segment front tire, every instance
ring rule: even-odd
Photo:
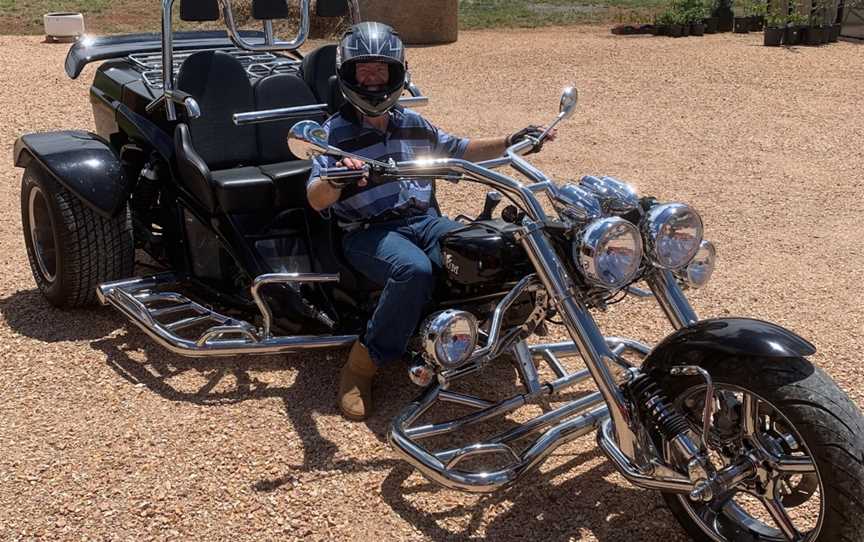
[[[756,481],[719,497],[708,503],[694,503],[685,495],[663,494],[668,506],[689,535],[696,541],[785,541],[855,542],[864,540],[864,421],[859,409],[827,374],[804,358],[724,358],[700,363],[714,379],[716,404],[721,407],[715,414],[709,441],[715,457],[720,457],[724,448],[731,457],[736,447],[765,446],[778,461],[764,461],[767,482]],[[705,387],[699,379],[666,376],[661,382],[673,403],[684,413],[695,433],[701,434]],[[749,516],[748,501],[758,510],[753,517]],[[813,501],[817,494],[820,502],[817,507]]]
[[[28,258],[37,287],[52,305],[63,309],[96,305],[96,286],[103,282],[130,277],[134,269],[134,246],[130,213],[127,204],[115,216],[107,218],[97,213],[59,183],[35,161],[26,167],[22,180],[21,195],[22,224]]]

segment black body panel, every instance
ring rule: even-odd
[[[79,40],[69,50],[65,63],[65,69],[68,76],[73,79],[77,78],[88,63],[101,60],[124,57],[133,53],[150,53],[162,51],[161,33],[142,33],[116,36],[97,37],[90,40]],[[190,32],[175,32],[173,36],[173,47],[174,51],[200,49],[225,48],[235,47],[224,31],[192,31]],[[254,45],[264,44],[264,33],[259,31],[240,31],[241,37]]]
[[[759,320],[742,318],[728,318],[704,320],[675,332],[656,345],[643,364],[645,370],[668,370],[671,366],[695,364],[708,357],[752,356],[785,358],[807,356],[814,354],[816,350],[812,344],[794,333],[778,325]]]
[[[83,131],[62,131],[45,133],[27,134],[16,140],[14,150],[15,166],[24,167],[34,158],[63,185],[96,211],[107,217],[115,214],[126,200],[130,185],[119,158],[109,144],[94,134]]]
[[[498,220],[477,221],[465,227],[449,233],[441,239],[442,259],[450,281],[459,285],[472,286],[488,285],[494,289],[499,288],[502,283],[518,281],[532,271],[531,265],[521,246],[513,239],[513,232],[519,228],[500,219]]]

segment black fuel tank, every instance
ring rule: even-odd
[[[523,249],[514,238],[514,234],[518,227],[502,220],[494,220],[478,221],[449,233],[441,239],[442,260],[450,280],[455,283],[468,286],[505,283],[517,281],[532,272],[532,267]]]

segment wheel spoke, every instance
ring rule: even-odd
[[[742,422],[745,435],[752,436],[757,436],[760,429],[762,421],[759,414],[759,402],[757,398],[748,393],[744,393],[742,399]]]
[[[817,472],[815,465],[812,459],[806,456],[799,456],[781,455],[770,461],[772,469],[783,474],[808,474]]]
[[[777,526],[786,538],[791,541],[797,541],[801,540],[801,536],[788,514],[785,508],[778,498],[761,498],[763,504],[772,517]]]

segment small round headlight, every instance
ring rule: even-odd
[[[633,280],[638,271],[642,256],[642,244],[639,232],[633,224],[619,217],[609,217],[592,222],[585,230],[580,240],[575,241],[574,254],[578,265],[586,279],[593,284],[610,289],[622,287]]]
[[[468,312],[449,309],[430,315],[421,327],[421,334],[424,349],[429,359],[445,369],[456,367],[465,362],[470,356],[477,344],[477,325],[476,318]]]
[[[716,256],[716,251],[714,245],[709,241],[702,241],[699,249],[693,259],[687,266],[682,278],[688,286],[695,288],[699,288],[705,285],[710,279],[715,266]]]
[[[665,269],[674,270],[683,268],[692,260],[700,246],[703,233],[703,226],[701,218],[696,211],[684,204],[678,203],[656,205],[648,211],[642,223],[642,229],[648,255],[654,265]]]

